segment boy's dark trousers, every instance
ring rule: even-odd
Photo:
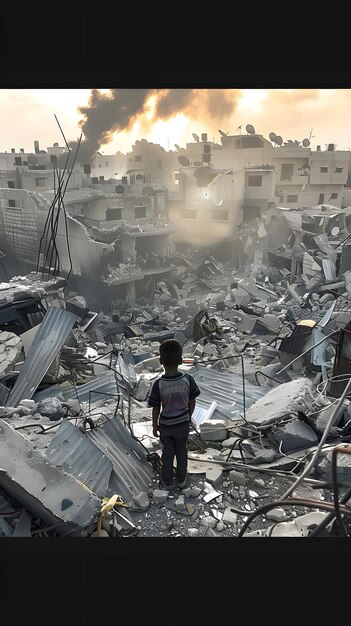
[[[168,428],[164,428],[160,425],[159,429],[160,433],[160,440],[163,446],[162,455],[162,479],[164,483],[169,484],[173,483],[173,461],[175,456],[177,460],[177,472],[176,477],[178,482],[182,482],[185,480],[187,473],[187,443],[189,432],[189,421],[176,427]]]

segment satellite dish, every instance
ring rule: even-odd
[[[281,136],[276,136],[276,140],[275,141],[277,145],[281,146],[283,142],[283,140]]]
[[[178,144],[174,144],[176,149],[179,151],[181,151],[181,149],[179,145]]]
[[[255,134],[255,129],[251,124],[247,124],[249,125],[246,125],[246,129],[247,133],[251,135]]]
[[[304,140],[303,138],[302,145],[302,146],[307,148],[308,147],[310,146],[310,142],[309,139],[305,138]]]
[[[188,158],[182,155],[178,157],[178,159],[179,163],[184,167],[186,167],[190,165],[190,162]]]
[[[120,194],[124,194],[125,191],[125,187],[122,185],[117,185],[115,188],[115,193]]]
[[[269,135],[269,138],[272,143],[276,143],[276,139],[277,137],[275,133],[273,132],[272,131]]]
[[[38,158],[34,155],[30,155],[28,158],[28,163],[33,166],[34,166],[38,164]]]
[[[331,229],[331,234],[332,236],[336,236],[338,235],[340,231],[339,227],[335,226]]]
[[[146,196],[147,197],[151,196],[155,196],[156,194],[155,190],[151,187],[144,187],[142,190],[142,196]]]
[[[198,142],[200,141],[199,136],[197,134],[193,133],[192,134],[192,135],[195,141]]]
[[[218,131],[221,136],[225,137],[228,135],[226,133],[220,130]]]

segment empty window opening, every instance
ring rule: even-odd
[[[328,167],[321,167],[320,169],[321,173],[327,173],[328,171]]]
[[[343,172],[343,168],[341,167],[336,167],[335,170],[336,173],[341,173]]]
[[[248,186],[257,187],[261,187],[262,185],[262,176],[252,176],[252,175],[248,177]]]
[[[9,199],[8,202],[8,206],[11,207],[16,207],[16,201],[11,199]]]
[[[228,221],[229,219],[229,211],[227,210],[213,210],[212,213],[212,220],[219,221]]]
[[[121,220],[122,218],[121,212],[121,208],[108,208],[106,211],[106,220],[110,221],[117,220]]]
[[[142,160],[142,155],[136,155],[135,158],[135,162],[141,162]]]
[[[145,218],[146,216],[146,207],[135,207],[134,209],[135,217],[136,219]]]
[[[292,164],[282,164],[281,169],[281,180],[287,181],[292,179],[294,169],[294,165]]]
[[[318,204],[323,204],[324,202],[325,194],[319,194],[319,197]]]
[[[298,196],[297,194],[291,195],[288,194],[287,197],[287,203],[297,203],[298,201]]]
[[[337,199],[338,197],[338,193],[333,192],[332,194],[331,192],[331,199]]]
[[[46,179],[44,178],[36,178],[35,181],[37,187],[45,187],[46,183]]]
[[[13,188],[15,187],[14,182],[15,181],[8,181],[8,188]]]

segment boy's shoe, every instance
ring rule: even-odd
[[[173,483],[166,483],[161,480],[159,484],[160,489],[171,490],[173,486]]]
[[[187,482],[187,475],[183,481],[178,481],[177,479],[176,483],[178,488],[182,489],[186,486]]]

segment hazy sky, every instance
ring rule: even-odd
[[[160,120],[147,129],[147,113],[144,119],[136,122],[130,132],[123,132],[116,135],[111,143],[101,147],[104,153],[111,154],[119,150],[123,152],[129,151],[134,140],[144,138],[174,150],[174,143],[184,146],[192,140],[191,133],[195,132],[199,135],[204,132],[208,132],[208,139],[219,141],[218,128],[235,135],[239,125],[243,125],[243,133],[246,123],[254,124],[257,133],[267,136],[271,130],[285,139],[302,139],[309,136],[313,127],[311,144],[314,149],[318,143],[324,148],[327,143],[337,143],[337,149],[349,149],[351,134],[351,89],[331,89],[327,90],[309,89],[264,89],[224,90],[235,93],[232,112],[228,114],[222,119],[211,119],[197,110],[179,114],[166,121]],[[81,117],[77,107],[88,104],[90,89],[54,89],[4,90],[0,91],[0,151],[24,148],[25,151],[32,151],[34,139],[38,139],[43,150],[57,142],[63,146],[63,141],[54,117],[56,113],[68,141],[75,139],[80,135],[79,121]]]

